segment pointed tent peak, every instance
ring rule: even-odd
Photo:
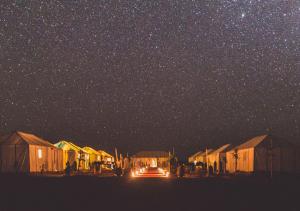
[[[88,154],[88,152],[82,148],[76,145],[70,141],[64,140],[62,140],[60,141],[54,145],[60,148],[65,148],[63,147],[67,146],[71,149],[75,151],[81,151]]]
[[[77,148],[75,149],[79,148],[81,148],[70,141],[68,140],[60,140],[59,142],[55,143],[55,146],[62,148],[65,146],[71,146],[73,148]]]
[[[257,146],[265,140],[269,135],[266,134],[264,135],[257,136],[249,140],[242,144],[237,146],[238,147],[233,148],[234,150],[239,149],[253,148]]]
[[[203,153],[203,151],[199,151],[195,153],[190,156],[190,157],[194,157],[198,156]]]
[[[215,154],[228,151],[232,149],[233,148],[231,144],[226,144],[222,146],[215,150],[210,153],[211,154]]]
[[[90,147],[86,146],[81,149],[83,149],[88,152],[93,154],[100,155],[101,153]]]
[[[31,145],[46,146],[51,147],[55,147],[53,144],[33,134],[28,133],[20,131],[14,131],[9,134],[5,135],[2,143],[19,144],[23,141],[24,142]]]
[[[3,134],[0,135],[1,139],[5,139],[9,138],[13,136],[16,136],[21,137],[20,133],[21,134],[28,134],[30,133],[26,133],[21,131],[13,131]]]
[[[207,152],[208,154],[214,151],[212,150],[214,149],[208,148],[197,152],[190,156],[191,157],[201,156],[206,155]]]
[[[97,150],[97,152],[104,156],[109,157],[114,157],[112,155],[108,153],[103,150]]]
[[[206,149],[200,154],[198,155],[201,156],[206,155],[206,153],[209,154],[214,151],[212,150],[214,149],[209,148],[207,149]]]
[[[141,151],[137,153],[132,157],[169,157],[169,153],[164,151]]]
[[[56,147],[63,148],[63,146],[68,144],[68,142],[64,140],[62,140],[54,144]]]
[[[53,144],[48,141],[45,140],[33,134],[26,133],[24,132],[18,131],[17,134],[24,140],[29,144],[36,145],[40,145],[44,146],[55,147]]]
[[[12,131],[14,132],[7,133],[2,136],[1,137],[0,143],[3,144],[13,145],[18,144],[28,144],[18,133],[18,131]]]

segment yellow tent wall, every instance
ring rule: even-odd
[[[194,163],[196,161],[196,157],[204,152],[200,151],[194,154],[189,157],[188,158],[188,162],[190,163]]]
[[[238,154],[237,167],[238,171],[245,172],[253,172],[254,168],[254,148],[246,148],[248,149],[244,149],[238,150]]]
[[[228,171],[230,173],[237,172],[235,171],[242,172],[253,172],[254,170],[254,148],[249,148],[245,149],[241,149],[236,151],[237,153],[237,160],[234,155],[235,153],[235,151],[233,150],[226,152],[226,171]]]
[[[213,153],[208,155],[208,160],[207,158],[208,162],[208,165],[214,167],[214,163],[215,161],[217,165],[217,169],[219,169],[219,153]]]
[[[88,147],[83,147],[84,150],[89,153],[89,163],[92,164],[95,162],[97,162],[101,161],[101,153],[98,152],[92,148]]]
[[[208,164],[213,167],[214,167],[214,162],[216,162],[216,169],[213,170],[216,171],[220,172],[220,163],[222,162],[223,167],[222,167],[224,172],[224,169],[226,169],[226,162],[225,164],[226,157],[226,153],[224,152],[220,152],[222,153],[212,153],[208,155]]]
[[[70,142],[65,141],[61,141],[55,144],[55,146],[56,146],[63,150],[63,166],[64,170],[66,167],[66,163],[69,161],[72,166],[75,160],[77,164],[77,168],[80,170],[89,170],[89,154],[83,149],[78,146],[77,146]]]
[[[67,146],[62,148],[63,152],[63,169],[66,169],[66,164],[69,160],[70,165],[73,165],[74,161],[76,161],[78,166],[79,161],[78,163],[79,154],[77,150],[74,150]]]
[[[98,150],[99,154],[100,152],[101,157],[101,161],[104,161],[104,163],[109,163],[114,162],[114,157],[108,153],[102,150]]]
[[[43,168],[44,172],[50,172],[63,171],[62,158],[62,150],[55,148],[46,147],[46,146],[29,145],[29,154],[30,172],[41,172]]]
[[[194,161],[198,163],[199,162],[206,163],[206,155],[198,155],[200,156],[196,156],[194,159]]]
[[[188,162],[190,163],[194,163],[194,157],[192,156],[190,157],[188,157]]]
[[[226,153],[226,171],[230,173],[234,173],[236,169],[235,168],[235,164],[234,151],[232,150],[227,152]]]
[[[89,160],[90,164],[95,163],[93,162],[97,162],[101,160],[101,156],[93,153],[89,154],[90,156],[89,155]]]

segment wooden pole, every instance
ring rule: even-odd
[[[271,159],[270,164],[270,174],[272,180],[273,174],[273,146],[272,139],[271,137],[270,144],[270,155]]]
[[[209,171],[208,158],[208,151],[206,147],[206,160],[207,172],[207,176],[210,176]]]
[[[14,148],[14,153],[15,163],[14,161],[15,168],[15,172],[17,172],[17,160],[16,156],[17,152],[15,151],[17,151],[16,147],[17,147],[15,143]]]
[[[117,148],[115,148],[115,152],[116,162],[117,167],[119,167],[119,162],[118,155]]]

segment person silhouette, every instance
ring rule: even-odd
[[[71,166],[69,161],[67,161],[66,166],[65,172],[66,176],[70,176],[71,170]]]

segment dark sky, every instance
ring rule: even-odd
[[[144,149],[174,149],[181,155],[186,155],[207,146],[213,147],[227,143],[239,143],[246,139],[269,131],[273,134],[300,143],[300,0],[204,0],[194,1],[164,0],[160,1],[140,0],[115,1],[111,0],[82,0],[48,1],[4,0],[0,5],[0,133],[16,130],[29,131],[56,143],[61,138],[69,139],[82,146],[84,145],[111,150],[115,147],[124,152],[134,152]]]

